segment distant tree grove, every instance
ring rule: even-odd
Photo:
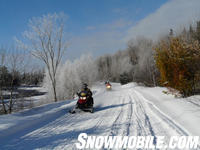
[[[108,55],[102,56],[97,59],[97,63],[99,74],[99,78],[102,80],[110,80],[116,82],[120,82],[123,84],[130,82],[134,82],[141,83],[147,86],[154,86],[158,85],[163,86],[170,87],[179,91],[184,97],[192,95],[200,92],[200,21],[198,21],[195,26],[190,25],[189,29],[183,29],[181,33],[174,35],[173,29],[169,30],[169,34],[161,38],[157,42],[153,42],[149,39],[143,37],[129,42],[127,49],[118,52],[113,55]]]

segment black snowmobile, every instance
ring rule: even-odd
[[[73,114],[74,113],[82,111],[93,113],[93,98],[88,96],[87,97],[87,92],[83,91],[82,91],[79,93],[76,94],[80,97],[79,98],[75,107],[76,108],[73,108],[72,110],[68,111]]]

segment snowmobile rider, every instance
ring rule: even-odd
[[[108,81],[106,81],[105,84],[107,87],[108,85],[111,86],[110,82]]]
[[[105,85],[109,84],[110,86],[110,83],[108,79],[106,82],[105,80]]]
[[[93,105],[94,102],[93,101],[92,93],[90,89],[89,89],[87,84],[85,82],[82,87],[81,92],[80,92],[76,94],[79,96],[80,96],[80,93],[83,92],[85,92],[87,96],[88,101],[88,105]]]

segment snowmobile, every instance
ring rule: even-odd
[[[106,90],[111,90],[111,85],[112,84],[108,83],[106,85]]]
[[[92,97],[88,97],[86,92],[82,91],[82,92],[76,94],[80,97],[79,98],[75,107],[76,108],[71,109],[73,110],[68,111],[73,114],[74,113],[82,111],[93,113],[94,109],[93,110],[93,105],[91,101]]]

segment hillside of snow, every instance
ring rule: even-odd
[[[200,125],[200,96],[195,96],[185,99],[179,98],[175,98],[171,95],[167,95],[162,92],[165,88],[156,87],[152,88],[143,87],[133,83],[125,85],[121,85],[117,83],[112,83],[112,90],[107,92],[103,83],[97,83],[92,89],[94,97],[94,113],[84,112],[73,114],[67,112],[74,107],[77,99],[73,100],[67,100],[60,102],[45,105],[13,114],[0,116],[0,149],[76,149],[75,144],[77,142],[77,138],[80,133],[86,133],[90,135],[119,135],[138,136],[142,135],[165,136],[168,140],[171,136],[178,135],[176,136],[187,135],[195,135],[200,136],[199,123]]]

